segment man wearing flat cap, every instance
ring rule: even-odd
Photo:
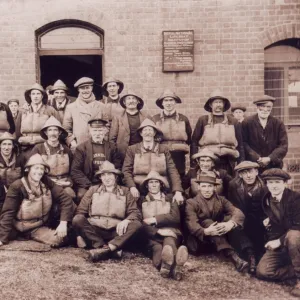
[[[224,114],[231,106],[230,101],[225,97],[222,94],[219,90],[215,90],[205,104],[204,109],[209,112],[209,115],[201,116],[198,120],[192,136],[191,152],[191,156],[193,155],[203,148],[209,148],[212,152],[220,157],[219,164],[218,162],[220,168],[227,170],[230,175],[233,175],[235,162],[239,162],[244,160],[244,153],[241,130],[238,122],[232,116]],[[192,161],[191,168],[195,167],[195,163]]]
[[[154,116],[153,115],[153,119],[158,128],[163,132],[163,140],[160,142],[163,144],[168,144],[171,155],[179,174],[182,180],[184,178],[186,167],[186,159],[185,155],[189,153],[190,149],[191,137],[192,131],[190,123],[187,117],[177,112],[176,107],[177,103],[182,103],[182,101],[172,90],[166,89],[156,101],[157,106],[162,109],[161,113]]]
[[[245,216],[244,227],[244,231],[249,238],[253,246],[254,253],[251,254],[256,256],[250,260],[250,264],[252,264],[252,269],[255,270],[256,266],[256,259],[259,259],[264,252],[264,238],[265,230],[261,223],[262,209],[261,197],[255,196],[263,191],[261,190],[266,186],[260,177],[258,171],[259,167],[258,163],[247,161],[243,161],[234,168],[238,175],[229,183],[228,196],[229,201],[243,212]]]
[[[103,162],[108,161],[112,162],[116,168],[121,169],[122,165],[121,158],[114,144],[104,139],[108,131],[107,125],[108,121],[96,118],[88,121],[89,132],[90,138],[86,141],[82,143],[76,148],[71,169],[71,176],[75,186],[77,187],[77,200],[80,201],[86,192],[91,186],[99,183],[99,177],[96,173]]]
[[[40,131],[48,119],[52,116],[59,120],[59,115],[57,111],[52,107],[47,104],[48,100],[47,95],[45,91],[42,86],[37,83],[35,83],[32,87],[25,91],[25,99],[27,103],[23,110],[19,112],[16,122],[16,134],[17,140],[22,147],[22,154],[28,160],[31,151],[36,144],[41,143],[45,141],[40,135]]]
[[[110,258],[124,247],[124,246],[138,231],[141,227],[141,215],[136,202],[127,188],[117,184],[117,179],[122,173],[111,163],[105,160],[96,173],[101,182],[90,188],[83,198],[77,209],[76,214],[72,222],[76,232],[81,237],[88,248],[92,248],[89,252],[89,259],[93,262]]]
[[[46,122],[40,132],[41,137],[46,140],[44,143],[38,144],[32,149],[31,156],[37,153],[41,155],[45,162],[49,165],[50,169],[49,173],[47,174],[50,179],[63,188],[66,193],[74,200],[76,196],[74,190],[72,189],[73,183],[70,176],[70,172],[73,155],[70,149],[65,145],[64,141],[67,136],[67,133],[58,120],[54,117],[50,117]]]
[[[240,123],[244,120],[244,116],[246,111],[247,110],[245,106],[239,105],[237,104],[231,107],[231,111],[233,115],[234,118]]]
[[[276,168],[283,168],[283,160],[287,153],[288,149],[288,138],[285,126],[282,121],[270,115],[276,98],[267,95],[266,94],[253,102],[257,108],[257,114],[256,114],[245,119],[242,124],[243,140],[245,151],[246,160],[256,162],[260,165],[261,169]]]
[[[144,105],[143,99],[138,96],[134,92],[130,91],[120,99],[120,105],[125,109],[121,114],[114,117],[113,119],[111,128],[109,134],[109,140],[115,144],[124,161],[125,156],[128,146],[130,146],[140,142],[141,138],[137,131],[142,122],[149,116],[142,111],[141,111]]]
[[[59,114],[59,120],[62,124],[67,105],[73,102],[67,96],[68,89],[64,82],[62,80],[58,79],[54,84],[55,85],[51,86],[50,92],[53,96],[52,98],[48,100],[48,104],[52,106]]]
[[[18,99],[9,99],[7,103],[8,106],[11,112],[15,123],[16,123],[16,121],[19,111],[19,106],[20,104]]]
[[[300,297],[300,194],[287,188],[287,182],[290,178],[289,173],[277,168],[272,168],[263,172],[262,177],[266,184],[265,192],[262,197],[262,205],[265,216],[263,223],[267,230],[268,242],[265,244],[266,252],[260,261],[257,267],[257,277],[260,279],[278,281],[288,280],[293,278],[297,278],[297,284],[291,291],[292,296]]]
[[[78,80],[73,86],[78,89],[79,94],[76,100],[72,103],[67,106],[66,110],[64,115],[63,126],[68,133],[68,137],[67,142],[70,146],[74,153],[76,146],[85,141],[89,139],[89,132],[88,121],[92,119],[99,118],[101,119],[103,116],[103,104],[96,100],[95,96],[93,93],[93,88],[94,80],[87,77],[83,77]]]
[[[62,188],[45,176],[49,171],[49,167],[39,154],[34,154],[27,162],[25,166],[25,176],[11,184],[8,190],[0,218],[0,245],[6,244],[11,240],[13,240],[20,236],[47,244],[53,247],[58,247],[66,242],[67,232],[67,223],[72,220],[73,210],[73,203],[71,197],[66,194]],[[52,219],[51,210],[54,205],[58,205],[60,209],[60,220],[54,223]],[[49,223],[55,224],[55,229],[48,227]]]
[[[102,88],[102,92],[104,96],[104,97],[101,101],[104,105],[103,109],[104,117],[104,118],[108,120],[110,125],[114,116],[120,115],[124,110],[124,109],[120,104],[120,95],[124,88],[124,83],[121,81],[117,79],[111,77],[103,84]]]
[[[155,171],[165,178],[168,183],[167,188],[171,188],[171,191],[174,193],[173,200],[178,202],[178,204],[182,204],[184,200],[182,194],[183,191],[179,174],[172,159],[167,145],[161,144],[156,141],[161,139],[162,133],[152,120],[148,119],[145,119],[137,130],[137,134],[141,135],[142,142],[136,144],[128,147],[122,169],[124,176],[124,183],[130,190],[136,200],[140,195],[139,187],[151,170]]]

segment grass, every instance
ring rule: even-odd
[[[80,249],[70,248],[53,249],[49,252],[36,252],[10,251],[4,250],[0,251],[0,299],[57,299],[70,300],[80,299],[149,300],[217,299],[292,299],[288,292],[288,287],[273,283],[263,282],[251,277],[247,274],[239,274],[230,263],[214,255],[206,255],[199,257],[191,256],[185,269],[185,277],[180,283],[170,279],[164,279],[160,277],[159,273],[152,265],[151,260],[138,254],[126,253],[121,261],[113,260],[92,264],[85,260],[86,252]]]

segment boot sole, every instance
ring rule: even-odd
[[[162,254],[162,262],[160,272],[161,276],[165,278],[169,277],[171,268],[174,262],[174,253],[172,247],[168,245],[167,245],[163,247]]]
[[[188,251],[186,246],[180,246],[177,252],[176,257],[176,264],[174,268],[172,276],[175,280],[179,281],[182,280],[183,274],[183,267],[186,262],[188,259]]]

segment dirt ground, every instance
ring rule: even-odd
[[[180,283],[170,279],[163,279],[152,265],[151,260],[139,254],[125,253],[122,261],[114,260],[93,264],[85,260],[86,254],[85,250],[69,248],[53,249],[48,252],[31,252],[0,250],[0,299],[61,299],[65,300],[72,299],[80,299],[149,300],[213,299],[292,299],[288,292],[289,287],[273,283],[263,282],[251,277],[247,274],[240,274],[236,272],[230,262],[226,262],[214,255],[207,255],[199,257],[191,256],[185,269],[184,278]]]

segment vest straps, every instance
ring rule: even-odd
[[[44,145],[47,156],[48,156],[52,155],[50,153],[50,149],[48,144],[46,143],[48,142],[44,142]],[[58,144],[60,145],[60,148],[57,152],[58,155],[60,152],[62,156],[63,154],[63,149],[64,151],[62,144]]]

